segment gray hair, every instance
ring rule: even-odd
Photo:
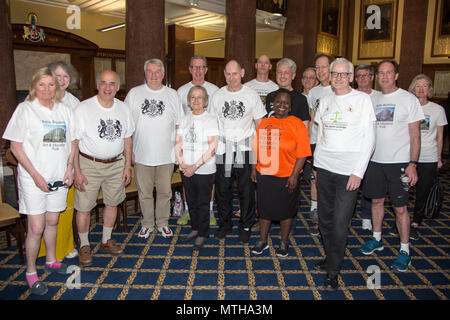
[[[365,70],[370,71],[368,72],[372,75],[374,75],[374,67],[370,65],[362,64],[360,65],[358,65],[355,69],[355,74],[360,70]]]
[[[412,81],[408,89],[408,91],[414,94],[414,89],[416,85],[417,81],[422,79],[426,80],[430,89],[427,95],[428,98],[431,98],[433,95],[434,88],[433,87],[433,83],[431,79],[431,78],[424,74],[420,74],[416,76],[415,76]]]
[[[291,68],[292,73],[296,73],[296,71],[297,67],[295,62],[291,59],[287,58],[283,58],[277,62],[277,69],[280,66],[286,66]]]
[[[205,102],[204,109],[206,109],[208,105],[209,100],[209,96],[206,89],[202,86],[198,85],[194,85],[189,91],[187,97],[189,108],[190,106],[190,99],[191,95],[194,90],[201,90],[203,93],[205,98],[204,100]]]
[[[147,72],[147,65],[149,64],[153,64],[158,65],[161,69],[161,70],[165,75],[165,69],[164,64],[160,59],[154,58],[152,59],[148,59],[150,60],[145,61],[144,66],[144,73]]]
[[[207,60],[205,56],[201,54],[197,54],[193,56],[192,56],[190,60],[190,66],[192,66],[193,59],[194,60],[201,60],[203,61],[205,66],[207,66]]]
[[[55,70],[59,67],[60,67],[69,75],[70,79],[69,87],[73,85],[77,82],[78,78],[78,73],[76,69],[71,64],[61,60],[60,61],[56,61],[49,64],[48,67],[55,74]]]
[[[348,72],[353,74],[354,72],[354,67],[353,63],[348,60],[344,58],[337,58],[331,63],[330,68],[330,72],[332,72],[333,68],[336,64],[346,63],[348,66]]]

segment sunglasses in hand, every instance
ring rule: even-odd
[[[48,183],[49,192],[50,191],[55,191],[59,189],[61,187],[67,186],[67,184],[62,181],[56,181],[52,184]]]

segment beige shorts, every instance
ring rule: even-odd
[[[90,160],[82,156],[79,157],[80,167],[82,173],[87,179],[88,183],[85,187],[86,191],[82,192],[76,189],[75,192],[75,202],[74,206],[77,211],[84,212],[90,212],[97,204],[97,200],[100,188],[101,188],[103,196],[103,204],[110,206],[116,206],[123,202],[126,196],[124,184],[122,178],[125,160],[123,154],[120,160],[107,164]]]

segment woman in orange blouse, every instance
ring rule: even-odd
[[[260,232],[260,239],[251,251],[256,254],[261,254],[268,246],[267,242],[271,221],[280,221],[281,231],[281,242],[279,247],[276,251],[277,256],[287,257],[289,248],[288,239],[293,219],[297,213],[299,200],[299,175],[307,157],[311,155],[309,139],[306,127],[300,119],[290,115],[291,105],[291,99],[288,91],[283,91],[276,95],[274,103],[274,116],[262,120],[257,129],[256,137],[253,142],[253,147],[257,155],[257,164],[253,165],[252,180],[257,183],[257,202],[259,214]]]

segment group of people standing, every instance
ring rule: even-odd
[[[381,93],[372,89],[375,73],[371,66],[354,66],[350,61],[321,54],[314,59],[314,66],[305,69],[302,75],[303,93],[297,91],[291,86],[297,72],[295,62],[288,58],[280,59],[276,66],[276,84],[268,78],[272,66],[268,56],[261,54],[255,65],[257,76],[251,82],[242,83],[245,71],[236,60],[227,61],[224,71],[226,85],[220,88],[206,81],[207,59],[201,55],[192,56],[189,68],[193,80],[175,90],[163,84],[165,74],[164,63],[158,59],[147,60],[144,65],[144,84],[131,89],[123,102],[114,97],[120,88],[119,74],[109,70],[101,72],[96,79],[98,94],[80,102],[65,89],[77,79],[70,64],[61,61],[43,68],[33,76],[28,97],[16,109],[2,137],[11,141],[11,150],[18,160],[19,211],[28,217],[26,247],[27,265],[26,278],[32,293],[42,295],[48,290],[36,274],[36,261],[42,236],[46,249],[45,271],[65,273],[68,266],[61,262],[65,256],[79,256],[80,265],[89,266],[93,261],[89,239],[90,211],[95,207],[100,187],[105,205],[100,249],[114,255],[122,254],[124,248],[111,237],[117,214],[117,207],[125,198],[125,189],[134,173],[142,216],[138,237],[146,240],[155,229],[165,238],[174,235],[169,226],[172,175],[176,164],[181,172],[187,214],[178,221],[191,221],[192,231],[179,240],[186,243],[193,241],[193,250],[201,250],[210,236],[210,225],[216,222],[212,208],[214,199],[217,204],[218,227],[214,234],[215,239],[224,239],[233,228],[233,188],[237,187],[240,208],[238,242],[249,243],[251,231],[259,231],[259,238],[250,251],[261,255],[268,247],[268,236],[272,221],[280,221],[280,243],[275,253],[282,258],[288,255],[292,222],[298,212],[301,172],[306,165],[312,168],[311,187],[311,235],[321,235],[326,257],[314,267],[327,272],[324,287],[335,291],[338,287],[338,275],[344,258],[349,224],[355,209],[358,189],[362,188],[363,228],[373,229],[373,237],[359,249],[365,255],[384,249],[381,234],[385,198],[388,191],[396,216],[396,224],[400,239],[400,252],[392,267],[405,272],[410,262],[409,239],[423,219],[424,200],[441,164],[443,128],[447,123],[442,107],[427,100],[432,94],[432,82],[426,75],[419,75],[412,82],[408,92],[397,87],[398,67],[396,61],[386,60],[379,63],[376,74]],[[55,255],[59,234],[67,234],[73,222],[69,218],[61,228],[60,213],[66,209],[68,189],[73,191],[80,252],[72,247],[59,258]],[[412,227],[407,210],[408,194],[400,180],[404,175],[410,187],[416,185],[417,197]],[[351,87],[354,78],[359,86],[356,90]]]

